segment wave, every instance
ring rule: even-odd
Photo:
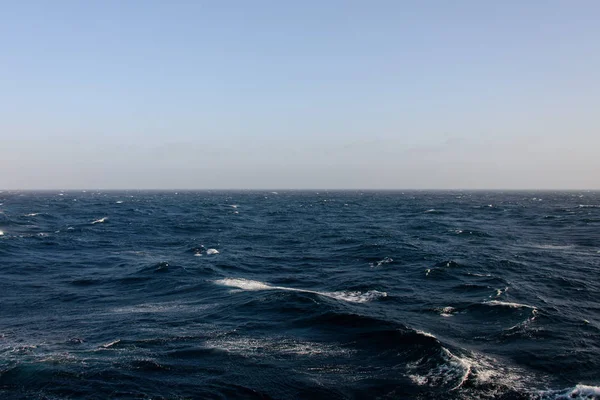
[[[458,263],[452,260],[448,260],[450,261],[443,261],[438,263],[433,267],[438,268],[455,268],[460,267],[462,266]]]
[[[370,263],[370,265],[372,268],[381,266],[381,265],[390,263],[394,261],[393,259],[389,257],[386,257],[374,263]]]
[[[486,301],[482,303],[482,304],[494,306],[500,306],[512,308],[529,308],[533,310],[537,310],[537,308],[533,306],[525,304],[518,303],[512,302],[507,302],[495,300],[489,300],[491,301]]]
[[[537,309],[533,309],[529,318],[508,328],[503,330],[501,334],[502,337],[506,338],[522,336],[529,337],[530,333],[530,324],[536,320],[538,313]]]
[[[455,390],[461,387],[469,378],[472,373],[473,364],[465,358],[461,358],[456,356],[444,347],[441,347],[440,355],[443,362],[435,367],[427,371],[424,375],[417,374],[409,374],[409,378],[416,384],[421,386],[425,385],[430,386],[446,386],[448,390]],[[418,362],[409,364],[408,367],[409,371],[417,369],[425,360],[419,360]]]
[[[454,307],[448,306],[441,308],[435,310],[438,312],[439,312],[440,316],[445,317],[450,317],[454,315],[457,311]]]
[[[452,260],[448,260],[439,262],[430,268],[426,269],[425,273],[426,272],[425,276],[434,275],[432,276],[442,275],[437,277],[447,276],[445,277],[452,276],[448,272],[448,270],[462,267],[464,266]]]
[[[447,392],[462,392],[471,398],[473,389],[477,390],[476,398],[496,398],[505,396],[511,393],[516,394],[522,391],[528,386],[523,382],[525,374],[514,369],[503,365],[493,358],[476,352],[451,351],[436,339],[437,346],[434,346],[435,351],[413,362],[407,364],[408,377],[415,385],[441,389]],[[416,331],[423,335],[435,337],[424,332]]]
[[[477,273],[467,272],[467,275],[471,276],[487,278],[493,277],[493,275],[491,274],[485,274]]]
[[[305,322],[312,326],[318,322],[320,329],[336,332],[337,340],[334,344],[277,337],[258,338],[233,335],[228,335],[208,339],[205,343],[206,347],[246,357],[267,356],[271,358],[292,357],[336,357],[336,369],[344,370],[345,360],[357,360],[366,355],[370,360],[378,359],[380,363],[392,365],[403,376],[409,379],[418,386],[428,387],[429,393],[456,392],[467,395],[477,393],[477,397],[494,398],[526,387],[523,383],[524,374],[503,365],[494,359],[483,354],[456,349],[452,349],[444,344],[434,335],[428,332],[412,329],[393,322],[354,314],[343,314],[327,312],[316,317],[309,317]],[[254,282],[251,287],[264,287],[262,282]],[[374,373],[369,377],[376,379],[378,374]]]
[[[113,347],[121,342],[121,340],[119,339],[117,339],[113,341],[102,345],[100,347],[105,349]]]
[[[186,251],[193,254],[194,256],[211,255],[219,254],[220,253],[217,249],[213,248],[208,248],[207,250],[203,245],[199,245],[188,250]]]
[[[437,339],[437,337],[430,333],[420,330],[415,330],[415,331],[417,334],[432,338]]]
[[[509,287],[508,286],[503,289],[496,289],[495,296],[496,297],[500,297],[501,295],[506,293],[509,289]],[[491,294],[490,297],[492,297]]]
[[[279,286],[272,286],[264,282],[239,278],[226,278],[224,279],[217,280],[213,283],[224,286],[237,288],[242,290],[251,291],[274,290],[279,290],[296,292],[309,293],[315,294],[340,300],[353,303],[364,303],[372,301],[382,297],[386,297],[388,293],[375,290],[365,292],[355,291],[319,292],[311,290],[294,288]]]
[[[553,390],[541,391],[535,394],[535,398],[542,400],[565,400],[569,399],[582,400],[587,400],[600,399],[600,387],[579,384],[574,387],[562,390]]]
[[[172,271],[181,270],[185,270],[185,268],[181,266],[173,266],[168,263],[170,262],[163,261],[141,268],[136,272],[141,273],[146,273],[150,272],[157,273],[164,273]],[[134,280],[136,280],[140,277],[130,277]]]

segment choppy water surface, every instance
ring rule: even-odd
[[[600,193],[594,192],[244,192],[3,192],[0,196],[0,398],[331,398],[506,398],[545,399],[600,398]]]

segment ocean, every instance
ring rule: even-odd
[[[600,398],[600,192],[371,191],[38,191],[0,191],[0,399],[218,399],[227,398],[290,399],[595,399]]]

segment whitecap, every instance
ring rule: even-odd
[[[363,303],[378,299],[378,298],[387,296],[387,293],[374,290],[365,292],[355,291],[326,292],[314,292],[314,293],[344,301],[356,303]]]
[[[416,330],[416,333],[424,336],[429,337],[436,339],[437,339],[434,335],[424,331],[420,330]]]
[[[445,354],[450,365],[453,365],[459,368],[456,369],[462,370],[462,375],[458,384],[449,390],[455,390],[462,386],[467,380],[472,373],[473,363],[469,359],[459,357],[453,354],[448,350],[442,346],[442,350]]]
[[[29,217],[33,217],[39,215],[39,213],[30,213],[25,215],[25,216]]]
[[[107,343],[103,345],[100,346],[103,348],[109,348],[122,341],[119,339],[118,339],[111,342]]]
[[[382,292],[375,290],[365,292],[355,291],[324,292],[302,289],[279,286],[272,286],[264,282],[239,278],[226,278],[213,282],[219,285],[237,288],[248,291],[271,290],[280,290],[315,294],[340,300],[353,303],[362,303],[369,302],[376,299],[387,296],[387,292]]]
[[[529,308],[535,310],[536,310],[536,307],[524,304],[512,302],[507,302],[495,300],[489,300],[491,301],[486,301],[482,303],[484,304],[494,306],[504,306],[512,308]]]
[[[117,201],[116,200],[116,204],[121,204],[124,202],[121,200]]]
[[[452,317],[456,310],[454,307],[448,306],[447,307],[443,307],[440,311],[440,316],[445,317]]]
[[[241,278],[226,278],[219,280],[213,282],[216,284],[229,287],[233,287],[238,288],[244,290],[252,291],[259,290],[273,290],[278,288],[259,281],[249,280]]]
[[[0,231],[0,236],[3,236],[4,234],[4,232],[2,231]]]
[[[206,254],[209,255],[219,254],[219,251],[213,248],[210,248],[206,250]]]
[[[537,393],[540,399],[564,400],[571,399],[576,399],[585,400],[596,399],[600,398],[600,387],[596,386],[591,386],[579,384],[574,387],[562,390],[553,390],[541,391]]]
[[[449,391],[458,389],[468,380],[472,373],[473,365],[472,360],[456,356],[443,346],[440,351],[440,355],[444,362],[436,367],[430,370],[424,375],[414,374],[410,374],[409,377],[416,385],[441,386],[447,386]],[[409,370],[418,370],[420,362],[425,360],[420,360],[407,366]]]
[[[375,263],[370,263],[370,265],[372,268],[381,266],[381,265],[393,262],[393,259],[389,257],[385,257],[385,258]]]
[[[471,353],[467,355],[458,356],[443,346],[439,354],[442,363],[426,371],[421,369],[427,365],[429,360],[423,359],[407,365],[408,370],[413,373],[408,376],[415,384],[423,386],[444,387],[450,391],[467,389],[465,384],[469,381],[486,386],[491,382],[505,388],[524,389],[523,374],[515,369],[500,365],[495,359],[476,353]],[[499,393],[487,393],[493,396]]]
[[[105,217],[101,218],[92,222],[91,223],[91,224],[104,223],[108,218],[109,217]]]
[[[531,322],[536,321],[535,320],[537,316],[537,309],[533,309],[531,312],[531,316],[524,321],[523,321],[512,326],[504,330],[508,332],[513,331],[521,331],[526,330],[531,323]]]

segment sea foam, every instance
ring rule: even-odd
[[[236,288],[248,291],[273,290],[280,290],[315,294],[348,302],[355,303],[366,303],[381,297],[386,297],[388,293],[375,290],[365,292],[355,291],[324,292],[302,289],[279,286],[272,286],[264,282],[239,278],[226,278],[213,282],[219,285]]]
[[[268,354],[272,357],[285,356],[309,356],[307,357],[322,356],[328,357],[335,356],[343,356],[352,353],[352,350],[339,348],[334,345],[322,343],[296,340],[291,338],[272,337],[268,338],[234,337],[228,337],[210,339],[205,342],[205,347],[247,357]]]
[[[600,387],[596,386],[591,386],[578,384],[575,387],[563,390],[555,390],[541,391],[537,393],[537,394],[541,400],[566,400],[569,399],[584,400],[600,399]]]
[[[520,390],[524,389],[523,373],[513,368],[504,366],[494,359],[479,353],[472,353],[460,355],[455,354],[448,349],[442,346],[437,356],[433,356],[440,364],[427,370],[428,359],[424,358],[407,365],[409,373],[408,377],[416,384],[421,386],[442,387],[449,391],[469,390],[474,386],[486,387],[492,383],[495,387],[490,387],[490,391],[486,393],[485,398],[495,398],[509,388]]]
[[[529,305],[519,303],[511,302],[507,302],[495,300],[489,300],[491,301],[486,301],[482,303],[484,304],[494,306],[503,306],[513,308],[529,308],[535,310],[536,310],[536,307]]]
[[[386,257],[381,260],[376,262],[377,263],[370,263],[370,265],[372,268],[382,266],[380,265],[387,264],[393,262],[393,259],[389,257]]]

